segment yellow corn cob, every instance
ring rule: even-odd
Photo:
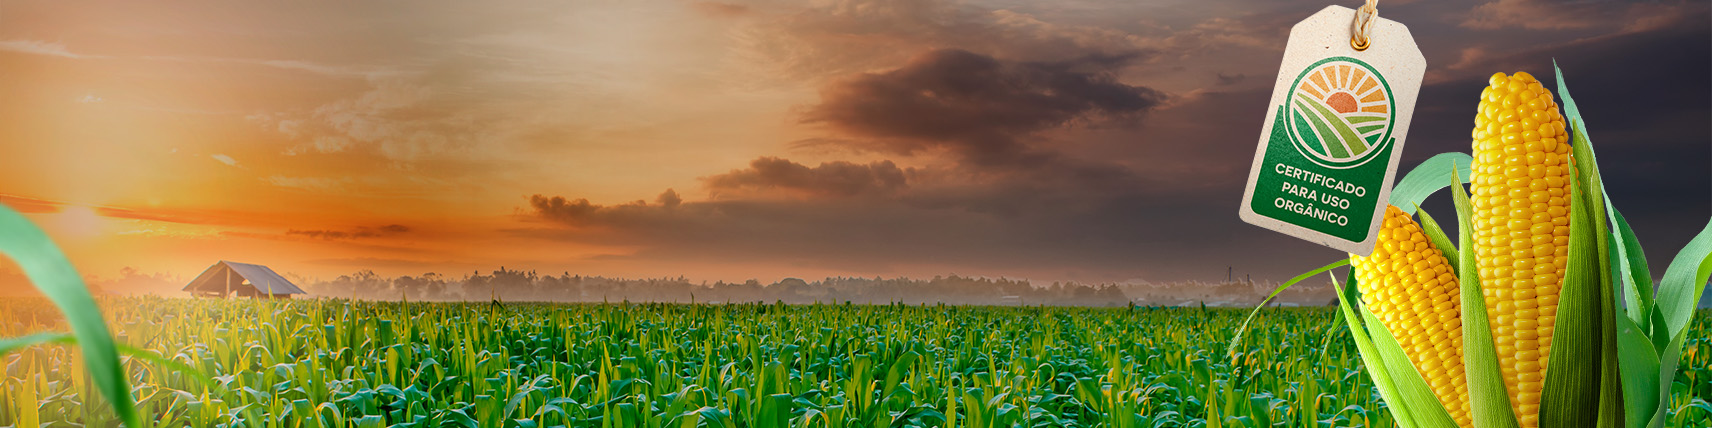
[[[1562,117],[1551,95],[1533,76],[1520,71],[1514,75],[1494,74],[1483,92],[1473,130],[1472,198],[1474,235],[1479,274],[1500,367],[1515,415],[1523,428],[1537,428],[1540,398],[1568,248],[1570,149]]]
[[[1463,358],[1459,284],[1455,274],[1441,252],[1433,246],[1413,219],[1395,206],[1388,206],[1373,254],[1367,257],[1350,255],[1363,303],[1396,338],[1410,361],[1426,380],[1432,391],[1460,427],[1472,428]]]

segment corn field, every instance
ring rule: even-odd
[[[100,302],[119,342],[132,350],[123,364],[146,425],[168,427],[550,427],[1010,427],[1014,426],[1125,427],[1395,426],[1364,369],[1344,323],[1326,308],[1267,308],[1249,326],[1233,359],[1226,351],[1247,310],[1209,308],[1078,308],[841,305],[493,304],[318,301],[243,301],[108,297]],[[0,393],[0,426],[119,427],[109,406],[93,392],[75,345],[37,345],[4,356],[6,375]],[[1680,425],[1712,425],[1712,329],[1712,313],[1697,314],[1670,405]],[[0,300],[0,338],[65,329],[59,313],[43,299]]]

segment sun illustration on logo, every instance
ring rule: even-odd
[[[1364,164],[1390,144],[1395,105],[1389,86],[1382,76],[1366,63],[1347,57],[1335,57],[1322,60],[1303,71],[1294,84],[1286,105],[1287,130],[1297,149],[1317,163],[1331,168],[1347,168]]]

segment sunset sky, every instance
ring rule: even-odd
[[[282,273],[324,279],[365,269],[389,275],[531,269],[549,273],[726,280],[952,274],[1087,282],[1217,280],[1227,272],[1276,281],[1342,256],[1336,252],[1240,222],[1237,208],[1289,27],[1328,4],[1322,1],[1178,0],[696,2],[646,0],[547,2],[126,2],[0,1],[0,201],[37,219],[95,282],[119,278],[122,271],[190,277],[220,259],[269,265]],[[1501,1],[1381,1],[1380,15],[1410,26],[1429,68],[1404,154],[1405,169],[1438,152],[1466,151],[1478,94],[1491,73],[1523,70],[1549,80],[1553,57],[1562,66],[1587,119],[1612,198],[1634,224],[1658,272],[1712,212],[1712,35],[1708,2]],[[1442,217],[1452,212],[1439,196],[1426,208]]]

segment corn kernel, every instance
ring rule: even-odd
[[[1472,180],[1477,198],[1473,198],[1476,254],[1480,255],[1478,270],[1487,295],[1487,311],[1499,348],[1499,366],[1515,412],[1524,428],[1537,428],[1538,398],[1543,384],[1544,360],[1549,348],[1567,250],[1569,169],[1564,166],[1571,163],[1563,119],[1551,95],[1532,75],[1520,72],[1513,75],[1493,74],[1482,96],[1476,121]]]
[[[1472,427],[1461,348],[1460,293],[1457,279],[1440,251],[1434,247],[1411,217],[1394,206],[1388,206],[1374,253],[1367,257],[1350,255],[1363,303],[1397,339],[1409,359],[1428,381],[1430,388],[1460,427]],[[1525,271],[1504,267],[1508,271],[1525,278],[1533,278],[1536,274],[1531,268]]]

